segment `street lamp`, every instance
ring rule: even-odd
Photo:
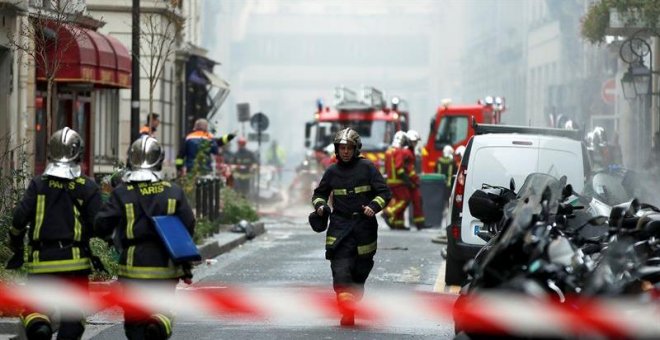
[[[641,63],[635,65],[631,64],[621,79],[621,83],[623,91],[624,97],[626,100],[630,100],[650,94],[651,80],[652,71],[647,67]]]

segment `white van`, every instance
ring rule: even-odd
[[[477,234],[484,225],[471,215],[467,202],[470,196],[485,183],[498,186],[509,187],[512,177],[518,187],[522,184],[527,175],[535,172],[546,173],[558,178],[566,174],[569,183],[578,192],[582,192],[586,178],[590,170],[588,154],[579,138],[579,132],[572,130],[544,129],[508,126],[480,125],[475,127],[478,132],[468,143],[452,192],[450,210],[451,221],[447,229],[448,240],[445,279],[447,285],[462,285],[467,278],[463,271],[464,264],[472,258],[485,243]]]

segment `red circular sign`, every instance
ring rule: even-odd
[[[601,89],[601,97],[604,102],[609,105],[613,105],[615,100],[616,94],[616,84],[613,78],[611,78],[603,82]]]

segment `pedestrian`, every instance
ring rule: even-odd
[[[165,215],[177,216],[192,236],[195,223],[193,212],[181,188],[174,183],[162,179],[161,170],[164,152],[159,142],[154,138],[143,136],[132,143],[128,153],[129,167],[125,181],[112,191],[109,201],[103,205],[95,220],[95,231],[102,236],[108,236],[115,232],[120,240],[120,253],[118,274],[120,283],[126,288],[155,289],[165,289],[173,294],[180,278],[187,283],[191,282],[190,265],[180,265],[173,262],[154,226],[151,217]],[[172,333],[172,315],[166,310],[147,316],[127,315],[125,310],[124,330],[128,339],[168,339]]]
[[[81,174],[80,162],[83,155],[84,145],[80,135],[72,129],[66,127],[53,133],[48,144],[48,163],[42,175],[36,176],[31,180],[23,198],[17,205],[14,211],[12,225],[9,231],[10,247],[15,254],[7,267],[15,270],[23,265],[24,237],[28,233],[28,257],[26,266],[29,286],[30,281],[53,278],[62,280],[86,290],[92,266],[90,259],[89,240],[92,236],[94,215],[101,208],[101,197],[98,185],[91,179]],[[53,331],[51,316],[47,313],[28,306],[21,314],[21,322],[29,339],[51,339]],[[80,339],[85,328],[85,317],[81,312],[69,314],[61,319],[57,339]]]
[[[406,133],[408,144],[408,148],[412,153],[413,164],[408,164],[407,172],[411,183],[409,187],[412,206],[413,223],[414,223],[418,230],[425,228],[425,219],[423,211],[422,200],[420,189],[420,180],[416,170],[418,167],[417,162],[417,158],[415,154],[415,149],[420,139],[420,136],[418,132],[414,130],[408,130]]]
[[[141,127],[139,131],[140,136],[141,135],[146,135],[151,137],[155,137],[154,136],[158,127],[160,123],[159,116],[159,114],[155,113],[151,113],[147,115],[147,119],[146,124]]]
[[[279,146],[277,140],[273,140],[266,154],[266,160],[267,164],[273,166],[276,171],[276,179],[279,184],[281,182],[281,178],[282,172],[285,162],[286,156],[285,152],[283,148]]]
[[[246,197],[250,196],[253,183],[254,172],[256,171],[257,159],[256,155],[246,147],[248,141],[243,137],[239,137],[238,142],[238,149],[234,154],[233,162],[235,169],[233,174],[234,180],[234,188],[236,192]]]
[[[185,165],[185,173],[192,173],[196,165],[200,175],[205,175],[211,173],[212,169],[211,165],[212,161],[211,155],[218,155],[218,145],[213,135],[209,131],[209,124],[206,119],[200,118],[195,121],[193,131],[186,136],[185,140],[181,145],[175,164],[178,172],[181,176]],[[204,153],[198,154],[201,150]]]
[[[330,223],[326,236],[326,257],[330,262],[333,279],[333,286],[339,306],[343,313],[340,323],[343,326],[354,326],[354,309],[340,307],[350,307],[362,297],[365,283],[374,264],[373,259],[377,249],[377,222],[375,215],[385,207],[391,198],[391,194],[382,175],[372,162],[361,157],[360,152],[362,145],[359,134],[351,128],[346,128],[336,133],[334,143],[338,162],[327,169],[313,194],[312,204],[318,216],[322,216],[329,212],[328,201],[333,195],[333,209],[330,216]]]
[[[407,165],[414,161],[412,153],[404,146],[408,143],[405,131],[397,131],[394,136],[391,147],[386,150],[384,159],[385,167],[386,182],[392,194],[392,198],[387,206],[383,211],[383,216],[386,223],[391,229],[395,229],[408,230],[405,225],[404,214],[410,200],[410,187],[412,184],[407,171]]]

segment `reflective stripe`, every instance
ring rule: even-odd
[[[176,199],[168,199],[168,204],[167,213],[168,215],[172,215],[175,213],[176,209]]]
[[[337,295],[337,300],[343,302],[355,301],[355,295],[349,292],[342,292],[338,294]]]
[[[416,174],[416,173],[414,170],[410,172],[409,175],[411,177],[415,176]]]
[[[133,230],[134,220],[135,220],[133,204],[131,203],[127,203],[126,205],[125,203],[126,217],[126,233],[127,239],[133,239],[134,237]]]
[[[45,195],[38,195],[37,198],[37,204],[35,222],[35,227],[33,233],[33,240],[39,240],[40,234],[40,230],[43,223],[45,210]]]
[[[326,245],[331,245],[335,243],[333,242],[335,242],[337,238],[332,236],[326,236]]]
[[[139,267],[135,266],[119,265],[118,271],[118,275],[124,277],[130,278],[145,279],[161,279],[176,278],[181,276],[184,274],[180,268],[172,267]]]
[[[9,229],[10,234],[14,236],[20,236],[20,235],[22,232],[22,230],[14,228],[12,225]]]
[[[371,191],[372,187],[369,185],[365,185],[363,186],[359,186],[354,189],[354,190],[356,194],[360,193],[367,192]]]
[[[312,204],[314,207],[318,204],[316,203],[321,203],[326,204],[326,200],[322,198],[319,197],[317,198],[312,201]]]
[[[418,223],[425,222],[425,217],[416,217],[418,218],[414,218],[413,221],[413,222]]]
[[[175,165],[182,165],[184,164],[184,160],[180,158],[177,158],[175,161]]]
[[[341,196],[346,195],[348,194],[347,189],[334,189],[333,192],[334,195],[337,196]]]
[[[384,199],[379,196],[376,196],[372,201],[376,202],[380,207],[381,209],[384,208],[386,203]]]
[[[397,174],[403,174],[405,170],[402,168],[401,168],[397,170],[396,173]]]
[[[403,180],[397,179],[389,179],[389,177],[386,181],[386,184],[391,185],[399,184],[403,184],[404,183]]]
[[[74,216],[74,241],[80,241],[81,239],[82,230],[82,226],[79,219],[80,213],[77,207],[74,204],[73,208]]]
[[[129,246],[127,253],[127,266],[132,267],[133,265],[134,256],[135,246]]]
[[[153,317],[158,319],[160,322],[164,327],[166,331],[167,337],[171,336],[172,331],[172,327],[170,318],[162,314],[154,314]]]
[[[377,246],[377,242],[375,241],[371,243],[366,245],[358,246],[358,255],[361,255],[368,254],[375,251]]]
[[[45,321],[48,323],[52,323],[47,315],[35,312],[33,312],[24,317],[22,316],[21,315],[21,320],[22,324],[26,327],[28,327],[32,321],[37,319]]]
[[[75,259],[80,259],[80,248],[76,247],[72,247],[72,258]]]
[[[62,272],[83,270],[91,268],[90,263],[88,258],[80,258],[78,259],[61,260],[51,261],[34,261],[27,264],[27,271],[34,274],[43,273]]]

